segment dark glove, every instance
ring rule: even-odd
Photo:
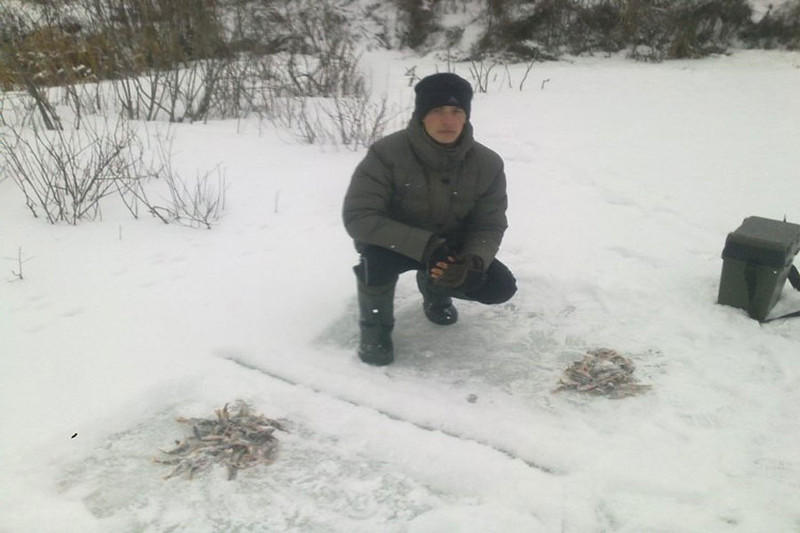
[[[436,267],[437,263],[442,262],[449,263],[456,255],[447,245],[445,240],[436,237],[432,237],[423,253],[423,263],[428,271],[429,273],[432,268]]]
[[[452,262],[443,271],[442,275],[433,281],[434,286],[451,289],[456,289],[467,292],[477,289],[485,282],[485,275],[482,269],[483,265],[482,259],[476,255],[468,254],[456,256]]]

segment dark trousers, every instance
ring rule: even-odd
[[[367,286],[379,286],[396,283],[401,273],[412,270],[424,270],[425,266],[411,258],[382,247],[371,245],[365,245],[361,251],[360,263],[354,268],[357,278]],[[486,272],[485,281],[479,288],[468,292],[443,289],[430,285],[430,290],[442,296],[450,296],[456,298],[475,301],[486,304],[498,304],[509,300],[517,291],[516,280],[506,265],[496,259],[490,264]]]

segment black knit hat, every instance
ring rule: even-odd
[[[414,116],[421,121],[431,109],[441,106],[456,106],[464,110],[468,120],[470,116],[472,94],[473,90],[469,82],[455,74],[449,73],[438,73],[423,78],[415,87],[416,94]]]

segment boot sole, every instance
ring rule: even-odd
[[[358,354],[359,358],[363,363],[368,364],[374,366],[385,366],[390,364],[394,362],[394,357],[392,353],[388,353],[380,356],[371,356],[363,353],[359,351]]]

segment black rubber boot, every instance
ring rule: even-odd
[[[378,366],[391,364],[394,360],[394,352],[391,336],[394,324],[393,311],[394,294],[396,283],[380,286],[367,286],[358,280],[358,299],[360,315],[360,341],[358,351],[359,358],[365,363]]]
[[[419,270],[417,273],[417,284],[419,289],[423,296],[423,310],[427,319],[435,324],[444,326],[455,324],[458,319],[458,313],[452,302],[452,297],[436,293],[436,289],[432,286],[425,270]]]

